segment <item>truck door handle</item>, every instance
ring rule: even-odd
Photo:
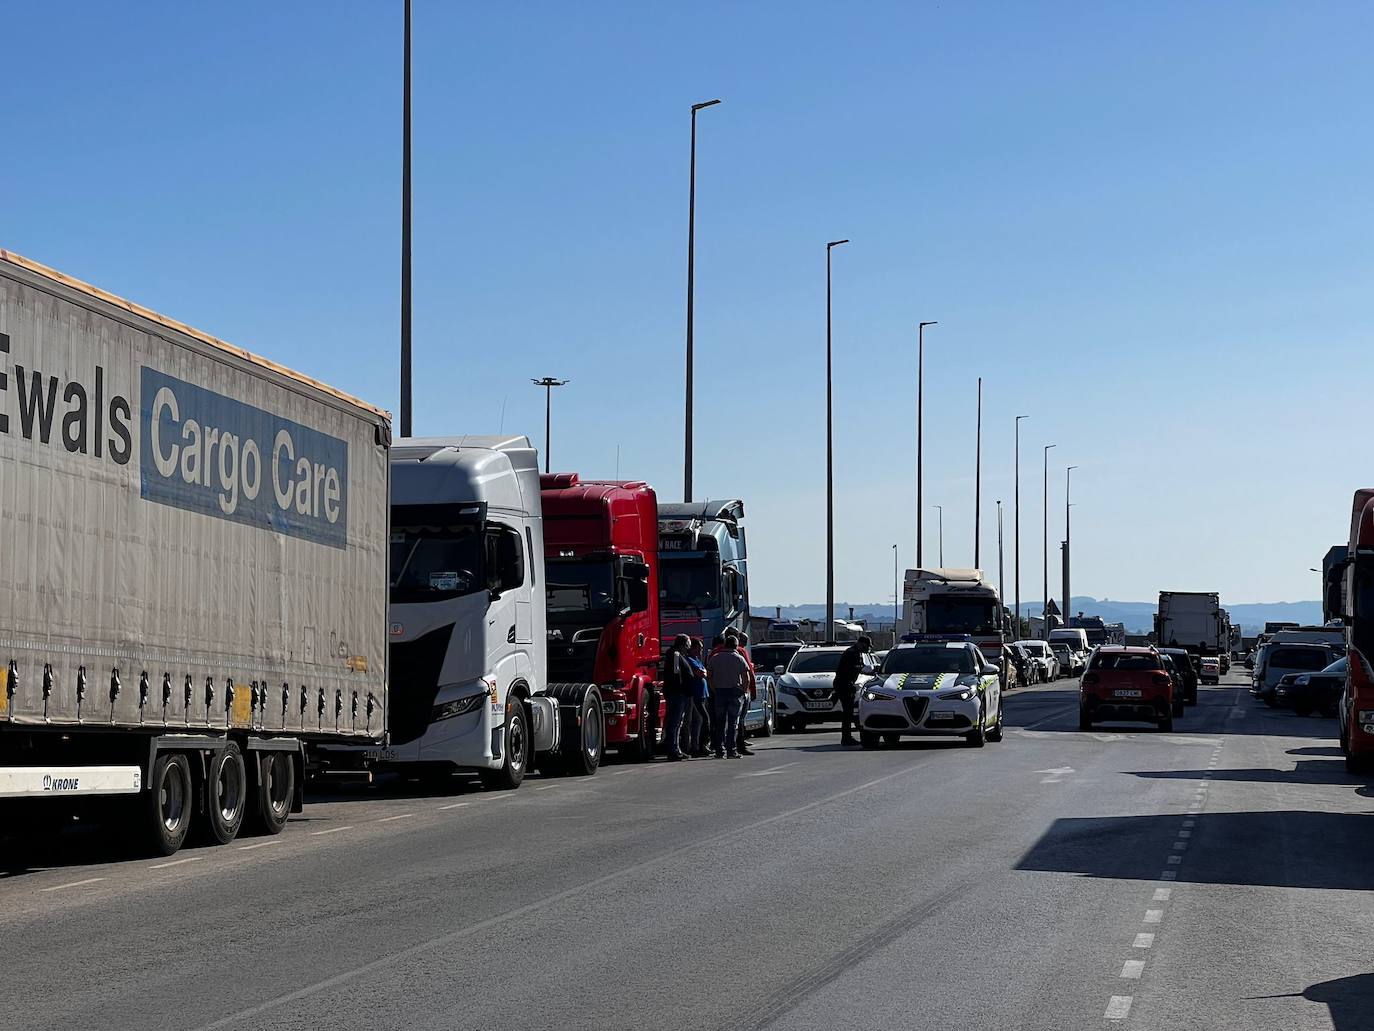
[[[511,625],[507,632],[506,639],[507,643],[515,643],[516,639],[516,629],[515,625]]]

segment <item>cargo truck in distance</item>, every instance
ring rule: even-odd
[[[602,695],[593,684],[550,684],[547,675],[543,529],[537,455],[525,436],[400,438],[391,450],[390,595],[388,613],[390,669],[389,740],[380,746],[351,748],[328,745],[315,750],[322,774],[378,769],[445,783],[456,772],[475,772],[489,789],[516,789],[534,764],[590,775],[600,766]]]
[[[564,683],[598,684],[604,716],[604,743],[621,754],[642,761],[652,758],[666,725],[666,703],[659,675],[660,659],[658,521],[656,493],[644,482],[583,481],[575,472],[541,476],[543,517],[549,676]],[[589,734],[603,729],[593,721],[583,726],[584,743],[590,748]]]
[[[1194,592],[1160,591],[1155,622],[1156,641],[1159,647],[1182,648],[1195,655],[1217,656],[1226,649],[1229,639],[1229,630],[1219,603],[1219,595],[1215,592]]]
[[[153,853],[173,854],[191,831],[212,842],[227,843],[247,821],[273,834],[301,807],[305,747],[321,741],[381,741],[387,729],[386,570],[389,416],[300,374],[10,253],[0,251],[0,542],[7,584],[0,596],[0,658],[6,674],[0,701],[0,822],[57,821],[79,807],[123,809],[121,823]]]
[[[1002,690],[1006,687],[1007,678],[1003,647],[1002,606],[996,591],[985,579],[981,570],[964,568],[906,569],[903,591],[903,609],[899,628],[904,636],[914,634],[969,635],[988,661],[999,668]]]

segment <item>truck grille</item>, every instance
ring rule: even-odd
[[[548,669],[549,679],[554,682],[579,683],[593,682],[598,642],[578,643],[551,642],[548,646]]]
[[[428,727],[439,687],[439,678],[453,631],[453,623],[432,631],[412,641],[391,643],[389,650],[388,725],[392,744],[404,744],[420,737]]]

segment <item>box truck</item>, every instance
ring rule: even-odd
[[[131,828],[156,852],[173,854],[197,825],[209,841],[230,842],[246,820],[275,833],[301,805],[305,745],[320,740],[381,740],[386,732],[386,598],[389,417],[385,412],[248,352],[13,254],[0,251],[0,546],[6,583],[0,595],[0,658],[5,672],[0,701],[0,798],[8,820],[44,819],[82,804],[124,805]]]

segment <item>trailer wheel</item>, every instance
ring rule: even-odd
[[[145,840],[152,851],[164,856],[169,856],[177,852],[184,842],[190,827],[193,809],[192,775],[189,760],[185,753],[167,752],[159,755],[155,761],[147,793],[140,797],[143,813]]]
[[[295,765],[289,753],[280,751],[261,752],[257,760],[257,779],[255,801],[251,814],[254,828],[269,835],[280,833],[285,827],[292,807],[295,788]]]
[[[237,836],[247,810],[247,781],[245,763],[237,744],[230,740],[225,748],[213,754],[208,765],[206,781],[205,810],[205,828],[210,841],[219,844],[228,844]]]
[[[494,770],[482,770],[479,775],[484,787],[495,790],[512,790],[519,787],[523,781],[528,764],[530,745],[525,707],[519,697],[509,697],[507,701],[504,733],[503,762],[501,768]]]

